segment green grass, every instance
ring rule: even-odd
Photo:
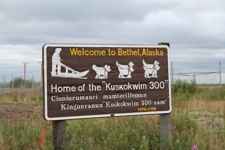
[[[158,149],[158,145],[159,141],[159,129],[157,124],[149,124],[151,121],[147,122],[142,118],[138,118],[140,119],[132,117],[128,118],[123,118],[115,119],[117,118],[107,119],[103,119],[100,121],[89,120],[79,121],[80,122],[74,121],[69,124],[67,130],[69,141],[67,149],[74,149],[74,145],[76,149],[91,149],[95,146],[95,149],[112,150],[116,149],[120,150],[129,149],[139,150]],[[76,135],[81,135],[80,138]]]
[[[131,117],[127,118],[122,118],[100,119],[93,119],[74,121],[68,121],[66,125],[65,138],[65,146],[64,144],[66,150],[82,150],[90,150],[94,149],[101,150],[124,150],[128,149],[139,150],[159,149],[159,131],[158,125],[155,123],[151,124],[150,125],[151,121],[147,121],[142,117]],[[23,150],[38,149],[38,142],[41,128],[43,127],[43,124],[35,124],[35,122],[29,121],[17,121],[13,123],[1,120],[0,129],[0,144],[2,149],[7,150]],[[51,136],[52,130],[50,125],[44,125],[48,130],[46,138],[46,142],[43,149],[53,149],[51,142],[52,134]]]
[[[177,80],[172,86],[172,94],[175,101],[190,100],[225,100],[225,86],[201,86],[191,83],[183,81],[181,81]]]
[[[221,109],[222,113],[216,113],[217,109],[216,107],[212,112],[206,107],[203,112],[202,108],[196,109],[187,108],[187,106],[183,103],[191,104],[197,100],[201,101],[201,105],[203,102],[207,105],[209,101],[216,104],[216,100],[220,100],[220,102],[225,99],[225,86],[211,87],[197,86],[193,84],[179,81],[173,85],[173,94],[175,105],[172,115],[172,138],[170,147],[167,149],[174,150],[190,150],[193,144],[197,144],[199,150],[225,150],[225,109]],[[160,141],[159,121],[159,117],[155,116],[137,116],[135,117],[107,118],[95,119],[87,119],[68,121],[66,122],[65,139],[65,144],[64,146],[66,150],[158,150]],[[29,119],[19,120],[10,120],[4,119],[0,120],[0,150],[34,150],[39,149],[39,138],[41,129],[46,128],[45,144],[43,146],[43,150],[52,150],[52,127],[50,122],[45,121],[39,117],[30,117]],[[37,104],[41,105],[40,98],[30,95],[31,99],[31,103],[35,102]],[[25,95],[23,102],[27,102],[28,99]],[[20,102],[17,98],[11,102]],[[218,103],[217,105],[221,105],[225,103]],[[41,114],[35,114],[40,116]]]
[[[65,135],[65,149],[68,150],[94,150],[92,149],[101,150],[159,150],[159,126],[157,118],[147,117],[139,117],[108,118],[110,119],[93,119],[83,120],[67,121]],[[172,121],[173,125],[172,132],[172,141],[169,149],[174,150],[190,150],[193,144],[198,144],[199,149],[208,150],[225,150],[225,129],[221,128],[216,130],[200,126],[195,118],[188,112],[179,111],[172,115]],[[51,143],[52,137],[52,133],[51,124],[47,124],[46,122],[40,123],[34,120],[18,121],[14,122],[14,123],[1,120],[0,129],[0,145],[2,150],[22,150],[39,149],[38,141],[41,128],[45,127],[47,129],[46,142],[42,149],[54,149]]]
[[[215,88],[213,88],[203,89],[205,88],[198,88],[194,95],[193,96],[194,99],[203,100],[225,100],[225,87],[223,86]]]
[[[178,81],[175,82],[172,86],[172,94],[176,100],[187,100],[191,99],[196,92],[197,89],[195,84],[191,83],[178,80]]]
[[[28,121],[22,121],[10,122],[3,120],[1,120],[0,127],[0,145],[1,145],[0,149],[5,150],[26,150],[37,149],[38,147],[38,139],[40,131],[40,128],[32,125],[32,122]]]

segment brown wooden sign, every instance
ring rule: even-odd
[[[118,116],[154,114],[171,113],[171,92],[169,74],[169,50],[168,46],[156,45],[74,45],[46,44],[43,48],[44,100],[44,115],[46,120],[59,120],[85,118]]]

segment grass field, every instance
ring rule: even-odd
[[[172,141],[169,149],[174,150],[190,150],[195,143],[199,150],[225,150],[225,86],[197,86],[182,82],[177,82],[173,87],[173,111],[171,115],[172,117]],[[65,147],[66,150],[150,150],[159,150],[159,116],[137,116],[135,117],[106,118],[96,119],[88,119],[69,121],[66,122]],[[39,90],[25,91],[17,90],[10,93],[5,93],[0,96],[0,150],[44,150],[53,149],[51,141],[52,139],[52,129],[51,122],[45,121],[42,117],[42,98],[40,97]]]

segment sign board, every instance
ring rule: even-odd
[[[43,48],[44,100],[44,115],[46,120],[59,120],[85,118],[118,116],[137,115],[152,114],[162,114],[171,112],[171,91],[169,73],[169,49],[167,46],[159,45],[98,45],[46,44]]]

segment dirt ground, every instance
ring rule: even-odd
[[[20,120],[33,118],[42,117],[42,105],[38,99],[39,96],[40,98],[40,89],[1,89],[0,92],[0,119],[15,120]]]
[[[34,104],[30,104],[18,103],[17,104],[11,103],[1,103],[0,106],[0,119],[15,120],[19,120],[28,119],[32,118],[41,117],[42,113],[41,108],[42,107]]]

